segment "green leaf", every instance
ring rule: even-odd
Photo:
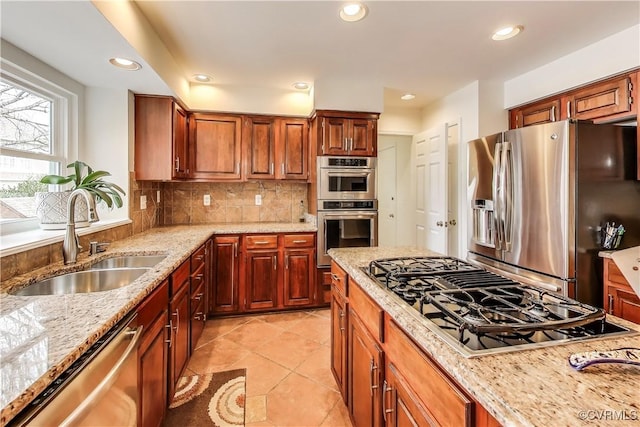
[[[105,176],[109,176],[112,175],[108,172],[104,171],[94,171],[96,172],[92,172],[88,175],[81,181],[81,185],[88,185],[94,183],[100,184],[99,183],[99,179]]]
[[[70,183],[73,179],[70,177],[65,177],[58,175],[48,175],[41,178],[40,182],[46,184],[60,185]]]

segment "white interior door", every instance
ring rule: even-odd
[[[412,140],[414,156],[415,196],[415,214],[414,219],[416,239],[416,247],[421,248],[426,248],[426,229],[427,225],[426,204],[426,193],[427,153],[427,149],[428,141],[426,132],[414,135]]]
[[[458,191],[459,181],[465,178],[460,176],[459,163],[458,155],[459,149],[460,127],[459,123],[447,123],[446,127],[448,160],[447,167],[447,172],[448,180],[447,184],[448,192],[447,215],[448,222],[447,235],[447,254],[451,256],[461,256],[459,249],[459,234],[461,218],[459,214],[458,203]]]
[[[446,125],[442,125],[427,132],[427,152],[426,177],[425,187],[427,191],[425,198],[427,218],[426,231],[426,248],[444,254],[448,253],[447,249],[448,241],[447,233],[448,227],[448,201],[447,168],[447,144]]]
[[[377,172],[378,186],[378,201],[379,205],[378,214],[378,240],[379,246],[397,246],[397,185],[396,178],[397,174],[396,167],[396,146],[392,145],[378,150],[378,168]]]

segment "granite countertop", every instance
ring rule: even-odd
[[[477,401],[502,424],[508,426],[593,425],[595,419],[598,425],[629,425],[629,419],[635,426],[640,420],[640,368],[629,365],[602,365],[591,367],[579,372],[570,367],[567,361],[568,356],[575,352],[605,350],[623,347],[640,347],[640,334],[604,338],[505,353],[500,353],[467,359],[425,326],[429,321],[375,283],[359,268],[367,265],[372,260],[380,258],[417,255],[432,256],[440,254],[414,248],[379,248],[350,248],[329,250],[329,254],[393,319]],[[614,322],[640,332],[640,326],[612,316]],[[621,417],[627,417],[627,421],[615,421]]]
[[[318,229],[311,223],[245,223],[241,224],[212,224],[193,226],[176,226],[155,228],[132,237],[111,243],[106,252],[90,257],[84,252],[80,254],[77,265],[65,266],[60,262],[11,279],[2,283],[0,300],[0,426],[4,426],[86,350],[133,309],[196,249],[214,234],[313,232]],[[56,275],[85,269],[94,262],[109,257],[126,254],[167,254],[166,258],[129,285],[119,289],[97,293],[40,296],[17,296],[6,294],[11,290],[23,287],[27,284]]]

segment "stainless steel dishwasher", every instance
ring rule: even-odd
[[[137,422],[138,391],[137,376],[138,369],[137,350],[142,327],[136,327],[135,313],[119,323],[95,344],[77,361],[44,391],[20,414],[8,425],[13,426],[135,426]]]

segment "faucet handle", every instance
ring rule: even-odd
[[[101,252],[105,252],[107,247],[110,244],[107,242],[101,242],[94,241],[90,242],[90,255],[94,255]]]

